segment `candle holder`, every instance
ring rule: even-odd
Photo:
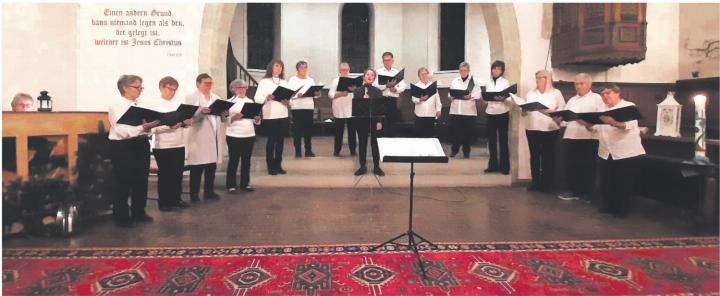
[[[694,95],[693,100],[695,104],[695,153],[694,162],[704,164],[709,164],[709,160],[706,155],[706,119],[705,106],[707,101],[707,97],[703,94],[699,94],[695,96]]]

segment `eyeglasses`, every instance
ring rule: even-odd
[[[177,88],[174,88],[166,86],[163,88],[165,88],[171,91],[176,92],[177,90]]]
[[[237,87],[233,87],[236,89],[247,89],[247,86],[235,86]]]
[[[134,88],[139,91],[145,90],[144,89],[144,87],[140,86],[135,86],[129,85],[128,87]]]

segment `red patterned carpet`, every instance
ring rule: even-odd
[[[175,295],[179,294],[226,295],[487,295],[592,294],[596,295],[641,294],[719,293],[718,237],[643,240],[501,243],[442,243],[437,250],[421,252],[425,264],[427,279],[421,276],[414,254],[390,247],[372,254],[368,252],[369,245],[325,246],[293,246],[107,249],[3,249],[3,295],[44,295],[61,294],[98,295]]]

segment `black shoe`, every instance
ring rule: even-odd
[[[132,218],[134,222],[153,222],[154,220],[152,217],[146,214],[142,214],[144,215],[137,216],[133,216]]]
[[[194,202],[199,202],[200,200],[197,194],[191,194],[190,200],[192,201],[190,202],[196,203]]]
[[[296,151],[295,153],[295,157],[297,158],[301,158],[302,157],[302,153],[300,151]]]
[[[357,156],[357,153],[355,151],[351,151],[350,154],[352,156]]]
[[[305,156],[308,157],[316,157],[316,155],[311,151],[307,152],[309,151],[306,151]]]
[[[498,169],[496,168],[489,167],[483,171],[486,173],[498,172]]]
[[[169,212],[173,211],[173,208],[169,206],[159,206],[159,210],[163,212]]]
[[[273,176],[278,174],[276,170],[272,169],[269,169],[268,172],[269,175],[273,175]]]
[[[204,198],[205,200],[212,199],[218,199],[220,196],[214,192],[209,192],[211,193],[206,193],[204,194]]]
[[[128,228],[133,228],[134,226],[133,222],[129,220],[125,221],[116,221],[115,224],[117,227]]]
[[[276,170],[276,173],[282,175],[288,174],[287,173],[287,172],[281,168],[280,168]]]
[[[354,174],[355,176],[359,176],[363,175],[367,173],[367,167],[363,166],[361,166]]]
[[[187,208],[191,207],[190,206],[189,204],[181,200],[181,202],[180,200],[176,206],[177,207],[182,209]]]
[[[378,176],[385,176],[385,174],[383,170],[379,167],[374,167],[373,173]]]
[[[510,171],[509,173],[509,170],[501,170],[501,174],[505,175],[509,175]]]
[[[241,187],[240,190],[246,192],[253,192],[256,190],[253,187],[249,186],[244,186],[246,187]]]
[[[340,156],[340,152],[335,152],[334,151],[333,156],[338,157]]]

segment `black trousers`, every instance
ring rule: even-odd
[[[153,153],[157,162],[158,170],[158,206],[161,207],[177,206],[181,200],[183,172],[184,168],[185,148],[180,146],[179,148],[153,149]]]
[[[462,145],[462,150],[465,155],[469,155],[470,151],[470,145],[474,138],[474,127],[476,116],[458,115],[450,114],[450,124],[452,136],[452,154],[457,154]]]
[[[216,163],[209,163],[211,164],[191,165],[190,168],[190,190],[191,196],[198,196],[200,189],[201,178],[204,174],[204,192],[206,195],[214,192],[214,184],[215,176],[217,165]]]
[[[398,98],[389,96],[385,97],[387,103],[386,108],[386,119],[383,126],[383,130],[384,136],[390,137],[394,137],[397,133],[396,128],[396,124],[400,119],[400,113],[398,109],[397,104]]]
[[[600,165],[602,204],[602,208],[614,214],[622,216],[627,213],[631,205],[631,201],[634,185],[634,181],[637,171],[639,157],[634,157],[616,160],[609,156],[607,160],[599,159]]]
[[[334,153],[339,153],[341,150],[343,142],[343,136],[346,124],[347,125],[348,135],[348,142],[349,150],[352,152],[356,151],[357,141],[357,136],[354,124],[352,118],[335,118],[334,149]]]
[[[488,164],[488,168],[498,170],[505,173],[509,172],[509,159],[508,136],[509,116],[509,112],[495,115],[487,114],[487,129],[488,145],[490,157]],[[499,157],[498,154],[498,143],[499,145]]]
[[[532,183],[532,187],[549,192],[553,191],[554,181],[555,145],[559,132],[557,131],[542,131],[526,130],[526,134],[530,152],[530,160]]]
[[[424,138],[429,138],[434,137],[435,133],[434,131],[435,121],[436,121],[434,117],[421,117],[415,116],[415,133],[417,137]]]
[[[304,139],[305,151],[308,152],[312,152],[312,143],[313,117],[314,110],[291,110],[293,121],[293,141],[296,154],[301,153],[302,139]]]
[[[358,151],[359,163],[361,167],[366,167],[366,161],[367,153],[368,135],[371,139],[371,149],[373,160],[374,167],[379,167],[380,158],[377,138],[383,136],[383,132],[385,128],[385,123],[379,119],[371,119],[367,118],[357,117],[353,119],[358,135]],[[378,121],[384,124],[381,130],[376,129]]]
[[[289,128],[289,122],[288,118],[281,118],[277,119],[265,119],[262,124],[267,135],[266,152],[266,160],[268,171],[280,169],[282,168],[282,157],[284,146],[284,138],[287,136]]]
[[[255,137],[240,138],[228,136],[226,136],[226,140],[228,148],[229,159],[227,167],[226,188],[233,188],[237,187],[237,172],[238,166],[240,163],[240,188],[248,187],[250,179],[251,157],[255,139]]]
[[[588,195],[593,193],[595,182],[596,162],[599,144],[598,140],[574,139],[564,139],[563,142],[567,156],[566,163],[568,187],[571,192],[575,195]]]
[[[111,161],[113,166],[113,173],[115,180],[113,211],[115,221],[121,223],[130,221],[130,217],[140,217],[145,215],[145,209],[147,201],[148,180],[150,160],[150,148],[149,139],[144,136],[123,140],[110,140]],[[128,197],[130,197],[132,202],[131,206],[128,205]]]

